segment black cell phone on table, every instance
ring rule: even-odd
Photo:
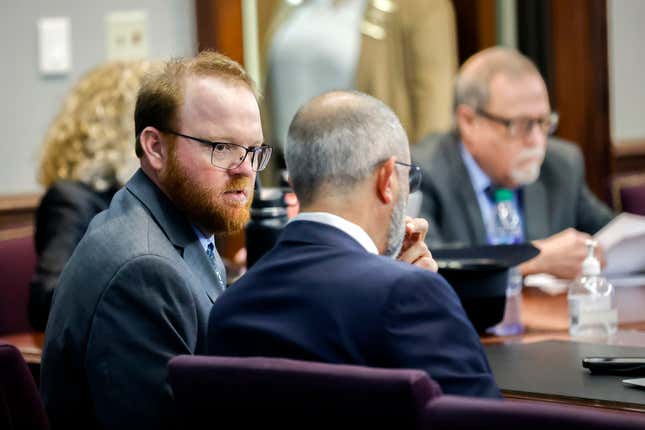
[[[633,375],[641,375],[645,376],[645,357],[587,357],[582,360],[582,366],[595,374]]]

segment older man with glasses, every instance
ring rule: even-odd
[[[301,206],[301,212],[287,224],[275,247],[224,293],[213,306],[209,323],[208,354],[242,356],[274,356],[308,360],[392,368],[416,368],[425,370],[447,393],[496,398],[499,394],[478,337],[452,288],[436,272],[437,266],[424,243],[427,222],[405,218],[408,195],[420,184],[420,170],[411,164],[407,136],[395,114],[379,100],[358,92],[330,92],[314,98],[299,110],[290,125],[286,145],[286,161],[292,184]]]
[[[474,245],[492,243],[494,234],[494,202],[491,198],[490,189],[509,189],[512,193],[512,202],[520,218],[522,228],[520,240],[532,241],[541,251],[540,255],[520,266],[521,274],[548,273],[561,278],[573,278],[578,274],[586,252],[585,240],[612,219],[612,212],[592,194],[585,183],[583,158],[577,146],[549,136],[557,127],[559,116],[551,110],[546,86],[538,70],[530,60],[513,49],[494,47],[476,54],[464,63],[457,77],[455,88],[455,132],[442,135],[431,135],[413,148],[413,159],[423,170],[421,215],[428,218],[430,225],[426,240],[430,247],[446,244]]]
[[[264,144],[258,105],[253,83],[242,68],[227,57],[211,52],[204,52],[194,58],[172,60],[145,78],[138,94],[135,115],[135,151],[140,160],[140,169],[114,197],[108,209],[95,217],[61,275],[45,334],[41,384],[43,397],[53,428],[173,428],[172,397],[166,378],[168,361],[175,355],[205,353],[207,320],[213,302],[225,290],[225,270],[214,246],[214,237],[241,230],[248,221],[256,172],[265,169],[272,149]]]

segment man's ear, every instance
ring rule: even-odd
[[[473,140],[470,137],[476,134],[477,121],[476,114],[473,108],[467,105],[462,104],[457,107],[455,115],[458,129],[463,140],[469,141]]]
[[[144,153],[143,157],[147,160],[148,164],[156,171],[160,171],[166,163],[167,155],[167,148],[163,143],[161,133],[154,127],[148,126],[140,133],[139,140]]]
[[[395,193],[393,187],[393,178],[396,174],[395,158],[393,155],[377,169],[376,176],[376,188],[377,196],[382,203],[386,204],[390,204],[393,200]]]

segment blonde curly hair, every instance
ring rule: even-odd
[[[49,188],[56,180],[74,180],[82,182],[99,192],[124,184],[139,164],[134,151],[134,112],[137,95],[143,76],[153,67],[153,63],[146,61],[135,62],[113,62],[96,67],[83,76],[64,101],[62,108],[50,126],[45,137],[38,178],[42,185]]]

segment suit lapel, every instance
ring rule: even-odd
[[[215,268],[208,258],[198,239],[189,244],[184,249],[184,260],[188,262],[189,266],[193,269],[193,273],[197,278],[197,282],[203,287],[211,302],[214,302],[219,295],[225,290],[226,277],[224,267],[219,255],[215,252],[216,263]]]
[[[178,211],[172,203],[163,193],[147,176],[143,171],[139,170],[128,183],[126,187],[148,210],[152,217],[182,257],[212,302],[225,289],[225,270],[219,255],[216,254],[216,267],[213,267],[190,224],[184,215]]]
[[[487,238],[486,231],[477,198],[468,172],[459,151],[459,144],[457,139],[451,134],[452,140],[446,147],[448,163],[450,171],[448,173],[450,177],[454,178],[452,183],[454,195],[458,196],[460,202],[467,219],[464,228],[469,228],[471,243],[476,243],[483,244],[487,243]]]
[[[525,236],[526,240],[533,240],[547,237],[549,232],[548,223],[549,218],[548,213],[548,206],[546,190],[542,181],[539,179],[523,188],[523,213],[525,228]]]

